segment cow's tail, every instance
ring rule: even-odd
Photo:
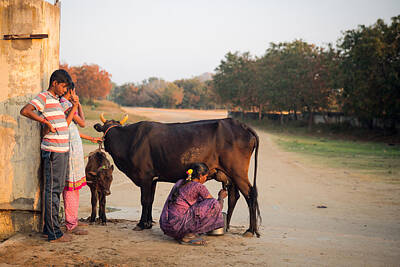
[[[256,184],[257,171],[258,165],[258,157],[259,143],[259,139],[258,135],[252,128],[248,127],[248,129],[253,136],[254,136],[256,141],[254,146],[253,151],[255,151],[254,160],[254,173],[253,188],[252,186],[250,190],[249,197],[250,197],[253,211],[256,212],[255,217],[256,215],[255,222],[256,224],[254,229],[257,236],[259,237],[258,229],[257,224],[261,224],[262,220],[258,203],[258,192]]]

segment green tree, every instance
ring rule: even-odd
[[[255,78],[254,67],[255,69],[254,61],[248,53],[239,54],[238,52],[234,53],[229,52],[225,56],[225,60],[222,60],[220,64],[216,69],[216,73],[213,79],[213,87],[216,93],[219,97],[222,103],[229,106],[242,108],[244,110],[248,110],[255,106],[254,102],[257,97],[256,87],[254,82]]]
[[[296,118],[297,111],[306,111],[309,116],[309,127],[311,127],[313,120],[313,114],[317,111],[327,110],[331,93],[329,68],[331,57],[331,53],[326,52],[321,48],[314,45],[306,43],[301,40],[296,40],[289,43],[272,44],[265,54],[260,60],[260,67],[262,75],[259,99],[265,101],[269,110],[276,112],[293,112]]]
[[[262,104],[259,111],[261,112],[266,111],[282,111],[284,106],[283,101],[286,98],[282,97],[285,92],[286,87],[282,85],[282,80],[280,77],[281,73],[280,68],[280,64],[281,58],[280,54],[276,51],[269,50],[263,57],[258,60],[260,76],[258,91],[259,100]]]
[[[379,19],[376,23],[369,27],[361,25],[356,29],[346,31],[338,43],[338,47],[341,59],[340,68],[342,71],[340,76],[343,89],[342,99],[344,111],[347,113],[358,117],[372,128],[374,118],[382,119],[387,127],[395,130],[395,122],[400,116],[400,20],[400,16],[392,17],[392,25],[386,25],[383,20]]]
[[[271,43],[270,46],[262,60],[263,72],[263,81],[264,89],[268,91],[259,95],[268,97],[268,110],[275,112],[279,112],[281,115],[281,122],[283,122],[283,112],[297,109],[299,98],[299,92],[294,89],[296,89],[296,85],[299,81],[299,69],[298,65],[300,62],[299,55],[294,48],[290,49],[288,43],[281,43],[277,44]]]
[[[196,78],[192,78],[194,79],[183,79],[174,81],[174,82],[178,87],[183,88],[183,94],[184,94],[182,102],[179,107],[186,108],[204,108],[206,104],[205,101],[207,98],[206,84],[198,79]]]

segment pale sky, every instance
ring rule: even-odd
[[[279,42],[292,41],[300,38],[307,42],[322,45],[329,43],[335,43],[345,30],[355,29],[359,24],[372,25],[379,17],[389,24],[391,17],[400,15],[400,0],[338,0],[334,1],[322,0],[214,0],[151,0],[147,1],[125,0],[61,0],[61,30],[60,61],[69,65],[98,64],[112,75],[112,81],[121,84],[128,82],[139,82],[150,77],[158,77],[170,81],[197,76],[205,72],[213,72],[227,52],[249,52],[253,55],[262,56],[271,42]]]

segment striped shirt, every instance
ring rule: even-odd
[[[43,137],[41,144],[41,149],[46,151],[63,153],[69,151],[69,133],[68,126],[64,112],[64,110],[60,103],[58,97],[53,96],[50,92],[46,91],[39,94],[30,102],[36,109],[39,113],[39,115],[50,122],[52,126],[56,129],[55,133],[50,132]]]
[[[61,97],[59,101],[64,111],[64,112],[66,115],[66,117],[68,113],[67,113],[69,109],[71,109],[73,105],[72,104],[70,101],[63,97]],[[79,112],[75,111],[74,115],[77,115],[78,113]],[[72,120],[71,124],[73,122]]]

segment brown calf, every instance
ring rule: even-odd
[[[104,152],[98,149],[89,154],[88,161],[85,170],[86,175],[87,183],[91,191],[91,196],[92,212],[89,220],[91,223],[95,222],[96,218],[97,201],[99,201],[99,218],[102,224],[106,225],[106,216],[105,212],[106,202],[106,196],[111,194],[110,188],[113,178],[112,173],[114,169],[113,165],[111,165]]]

